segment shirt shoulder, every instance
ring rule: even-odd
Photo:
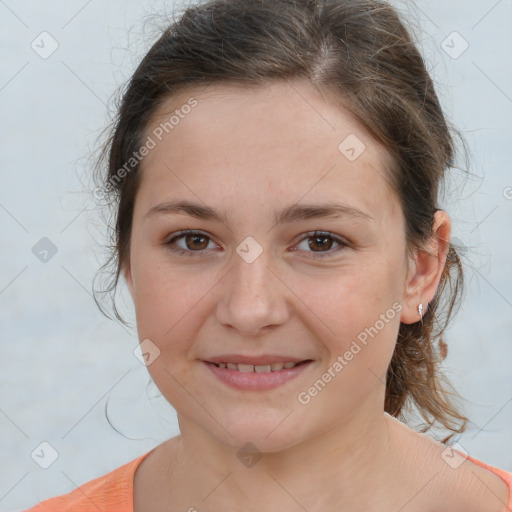
[[[468,460],[479,466],[488,470],[500,477],[507,485],[508,489],[508,501],[507,499],[506,507],[502,512],[512,512],[512,473],[502,469],[492,466],[470,456],[458,450],[454,450]]]
[[[21,512],[96,512],[100,510],[104,512],[133,512],[133,487],[135,471],[152,450],[106,474],[81,485],[71,492],[44,500],[33,507]]]

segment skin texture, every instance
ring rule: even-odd
[[[454,473],[440,457],[444,446],[416,433],[384,412],[385,377],[401,323],[417,322],[419,302],[426,306],[435,294],[446,258],[450,233],[450,217],[443,211],[436,212],[435,236],[425,250],[408,261],[405,240],[405,222],[398,198],[385,180],[391,158],[346,109],[329,101],[308,82],[278,82],[251,90],[224,85],[186,91],[162,104],[147,130],[147,135],[192,95],[199,103],[143,160],[141,185],[136,197],[129,260],[123,272],[135,305],[139,340],[149,339],[161,353],[147,368],[159,389],[178,413],[181,435],[161,445],[138,469],[135,480],[135,510],[190,509],[217,510],[229,503],[229,510],[374,510],[433,510],[439,504],[500,512],[504,506],[473,476],[472,492],[453,493],[470,478],[469,461]],[[201,361],[225,353],[246,354],[282,354],[314,361],[303,373],[278,388],[265,391],[234,390],[216,379]],[[294,204],[321,204],[344,202],[365,212],[372,220],[349,217],[307,219],[277,226],[275,213]],[[384,326],[322,390],[305,405],[296,398],[334,365],[363,330],[375,324],[385,314]],[[194,218],[185,214],[148,213],[156,204],[179,199],[207,205],[226,217],[224,222]],[[355,134],[367,149],[352,162],[337,147],[350,134]],[[251,264],[244,260],[235,250],[250,235],[263,251]],[[236,452],[250,441],[262,457],[250,468],[241,463]],[[181,238],[172,245],[193,255],[176,254],[165,243],[185,229],[196,230],[207,239]],[[487,471],[478,473],[505,499],[504,483]],[[317,229],[333,235],[322,250],[309,235]],[[336,236],[349,242],[337,252]],[[392,304],[402,306],[397,314]]]

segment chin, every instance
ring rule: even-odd
[[[215,432],[209,432],[221,442],[238,450],[250,450],[252,445],[260,452],[279,452],[287,449],[299,442],[299,433],[297,427],[283,420],[287,415],[282,415],[277,421],[273,414],[266,419],[259,418],[252,421],[247,417],[240,421],[226,421],[223,425],[227,431],[216,425]]]

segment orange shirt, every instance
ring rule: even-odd
[[[69,493],[48,499],[23,512],[133,512],[133,485],[135,472],[137,468],[154,449],[148,452],[110,472],[86,483]]]
[[[133,482],[136,469],[152,450],[151,451],[116,469],[105,475],[88,482],[71,492],[67,494],[48,499],[22,512],[133,512]],[[512,512],[512,473],[496,468],[464,454],[456,450],[472,462],[493,472],[505,481],[509,490],[508,504],[502,512]]]

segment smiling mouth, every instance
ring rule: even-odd
[[[303,374],[315,363],[312,359],[302,360],[287,356],[270,356],[262,355],[254,357],[247,355],[225,355],[216,357],[213,361],[202,360],[202,362],[217,379],[232,388],[244,391],[267,391],[278,387]],[[260,364],[250,364],[252,358],[252,363]]]
[[[209,362],[207,363],[219,368],[224,368],[230,370],[246,373],[268,373],[280,371],[284,369],[288,369],[308,363],[312,361],[311,359],[298,362],[272,363],[263,365],[241,364],[220,362],[218,363]]]

